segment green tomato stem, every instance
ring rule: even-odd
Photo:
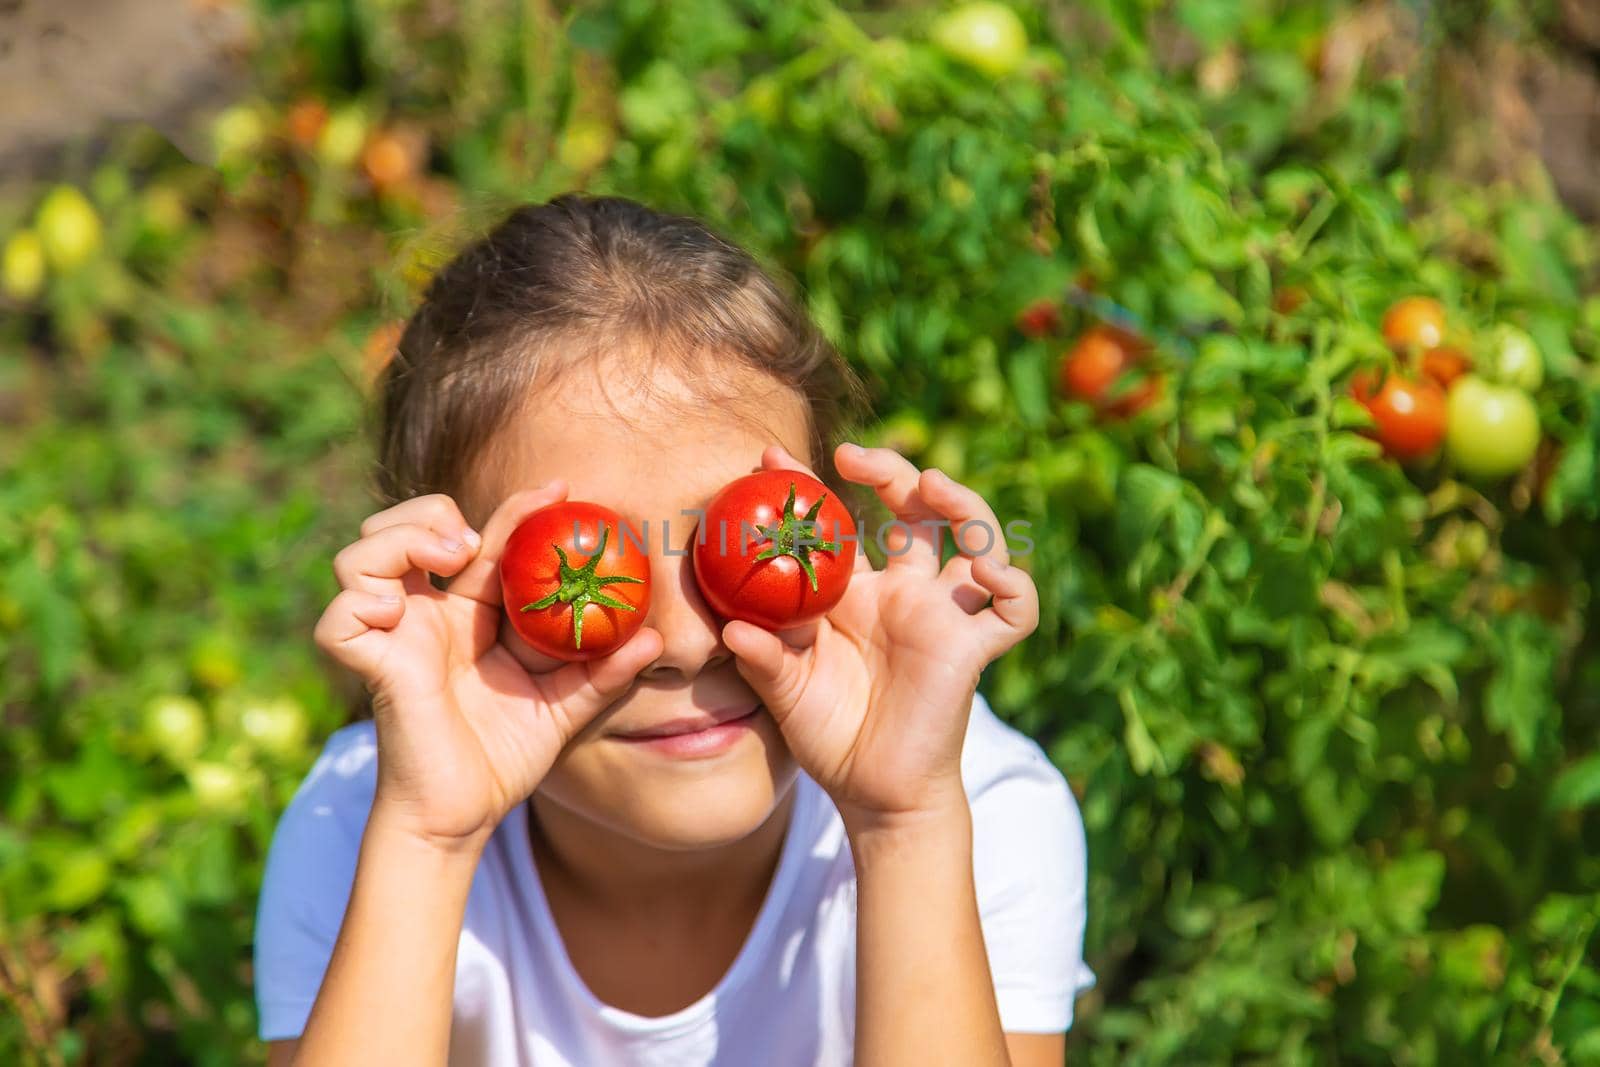
[[[757,530],[771,542],[755,559],[759,561],[785,555],[793,556],[807,575],[813,593],[818,591],[818,579],[809,554],[814,550],[839,552],[840,543],[818,540],[817,521],[826,493],[820,495],[802,518],[795,516],[796,484],[791,482],[780,522],[773,527],[757,526]]]
[[[584,611],[590,603],[621,610],[636,611],[636,607],[608,595],[603,591],[605,586],[620,583],[642,583],[642,579],[630,576],[596,576],[596,569],[605,551],[609,532],[608,526],[602,522],[598,547],[582,567],[573,568],[561,546],[552,542],[552,547],[558,556],[560,585],[555,591],[532,603],[523,606],[520,611],[524,613],[546,608],[558,603],[572,605],[574,648],[581,649]]]

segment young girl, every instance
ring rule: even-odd
[[[997,536],[986,554],[940,561],[938,521],[1001,524],[978,494],[889,450],[833,443],[860,390],[850,372],[793,300],[748,255],[693,220],[659,214],[628,200],[571,196],[519,210],[436,277],[380,384],[380,484],[389,503],[333,561],[341,588],[315,629],[318,645],[368,683],[375,718],[336,732],[277,827],[260,901],[255,951],[261,1030],[275,1064],[750,1065],[1060,1065],[1076,992],[1093,980],[1081,961],[1086,861],[1081,821],[1069,789],[1035,744],[998,721],[975,690],[981,670],[1036,626],[1037,593]],[[689,556],[697,511],[727,482],[759,468],[817,470],[825,481],[870,487],[898,520],[882,570],[861,561],[844,598],[822,621],[782,635],[714,616],[698,593]],[[531,512],[568,498],[605,504],[646,532],[654,588],[643,628],[609,656],[573,665],[542,658],[508,626],[496,563],[510,532]],[[651,744],[661,734],[704,734],[693,743]]]

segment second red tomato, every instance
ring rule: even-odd
[[[1375,423],[1373,434],[1388,454],[1402,461],[1416,460],[1432,454],[1443,441],[1446,429],[1446,393],[1436,382],[1428,378],[1410,379],[1391,372],[1379,382],[1371,372],[1360,372],[1351,381],[1352,396],[1367,409]]]
[[[845,504],[820,481],[796,471],[761,471],[738,479],[725,486],[708,505],[693,550],[695,580],[711,609],[724,618],[743,620],[771,631],[789,628],[823,617],[844,595],[855,566],[856,528]]]

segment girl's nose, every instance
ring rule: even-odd
[[[657,679],[670,671],[689,679],[707,668],[725,663],[731,659],[731,653],[721,641],[721,623],[705,603],[694,580],[692,559],[686,554],[670,554],[658,549],[651,556],[652,589],[651,602],[645,621],[662,635],[664,643],[662,653],[640,676]]]

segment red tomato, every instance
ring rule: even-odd
[[[706,509],[693,551],[696,582],[711,608],[721,617],[746,621],[769,630],[787,629],[821,617],[842,599],[852,575],[856,556],[856,528],[845,504],[818,480],[796,471],[768,470],[738,478],[721,489]]]
[[[1428,350],[1442,345],[1445,332],[1445,311],[1440,302],[1430,297],[1413,296],[1400,299],[1387,310],[1382,321],[1382,333],[1389,345],[1399,351],[1413,349]]]
[[[1441,386],[1447,389],[1460,377],[1472,369],[1472,361],[1459,349],[1452,347],[1441,347],[1425,352],[1420,360],[1420,369],[1423,376],[1431,379]]]
[[[1367,409],[1376,423],[1374,435],[1390,455],[1400,460],[1410,460],[1423,457],[1435,451],[1444,439],[1446,428],[1446,393],[1437,383],[1429,379],[1408,379],[1391,372],[1379,385],[1371,372],[1361,372],[1351,380],[1352,396]]]
[[[1123,386],[1113,388],[1142,361],[1150,346],[1145,340],[1121,328],[1102,324],[1093,327],[1082,335],[1065,357],[1060,368],[1060,385],[1068,395],[1089,402],[1105,414],[1117,417],[1128,417],[1146,408],[1161,395],[1164,384],[1160,375],[1152,373],[1136,374],[1133,380]]]
[[[426,143],[416,131],[407,127],[377,131],[370,136],[361,150],[360,159],[362,170],[378,192],[394,192],[417,178],[426,154]]]
[[[1030,338],[1041,338],[1053,334],[1060,326],[1061,317],[1059,308],[1052,300],[1041,298],[1030,303],[1017,313],[1015,322],[1019,332]]]
[[[1307,290],[1303,286],[1294,285],[1275,290],[1272,295],[1272,305],[1274,310],[1281,314],[1286,315],[1292,314],[1305,304],[1309,297]]]
[[[505,608],[514,629],[529,645],[545,655],[569,661],[592,660],[616,650],[639,630],[648,609],[651,589],[649,560],[636,533],[612,510],[597,504],[570,500],[541,509],[525,519],[509,537],[500,565]]]
[[[305,98],[296,102],[289,110],[286,116],[286,122],[291,140],[299,147],[308,150],[314,148],[328,120],[328,109],[323,102],[314,98]]]

